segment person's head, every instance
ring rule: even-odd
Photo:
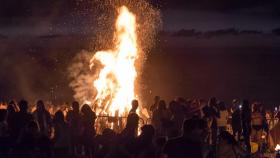
[[[232,104],[234,107],[239,106],[239,101],[237,99],[233,99],[232,102]]]
[[[0,122],[6,121],[5,120],[6,116],[7,112],[8,111],[4,109],[0,109]]]
[[[137,109],[139,105],[137,100],[135,98],[132,102],[132,109],[136,110]]]
[[[157,108],[162,109],[166,109],[166,102],[164,100],[160,100],[159,103],[159,107]]]
[[[10,114],[11,113],[15,113],[16,112],[14,104],[8,104],[7,108],[7,112]]]
[[[149,139],[152,140],[152,138],[153,138],[155,134],[155,130],[153,126],[151,125],[145,125],[141,127],[141,136]]]
[[[22,100],[19,102],[19,106],[20,112],[27,112],[28,108],[28,102],[26,100]]]
[[[60,110],[59,110],[55,113],[54,118],[54,122],[56,123],[60,122],[64,122],[64,116],[62,111]]]
[[[42,100],[38,100],[40,101],[37,101],[37,109],[38,111],[42,111],[45,110],[45,106],[43,101]]]
[[[175,113],[177,104],[177,102],[173,100],[169,103],[169,108],[172,113]]]
[[[217,99],[215,97],[211,97],[209,100],[208,105],[211,106],[216,106],[217,104]]]
[[[191,119],[185,120],[183,124],[183,136],[190,137],[193,139],[198,140],[203,140],[206,135],[207,131],[207,123],[206,121],[202,119],[193,118]]]
[[[160,100],[160,96],[155,96],[154,98],[154,102],[157,104]]]
[[[218,104],[218,106],[221,111],[225,111],[226,110],[226,106],[224,102],[222,101],[221,100]]]
[[[79,103],[76,101],[75,100],[72,104],[73,111],[74,111],[78,112],[79,110]]]
[[[81,112],[85,115],[91,114],[93,112],[91,108],[88,104],[84,104],[81,109]]]
[[[222,131],[219,136],[219,142],[222,144],[228,144],[233,145],[237,144],[237,143],[233,135],[232,136],[229,132],[225,131]]]

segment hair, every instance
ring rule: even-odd
[[[166,109],[166,102],[164,100],[160,100],[159,103],[159,104],[158,108],[161,109]]]
[[[219,108],[221,111],[225,111],[226,110],[226,106],[224,102],[222,100],[220,103],[219,101],[219,105],[218,103]]]
[[[25,100],[21,100],[19,103],[19,107],[20,111],[26,112],[28,109],[28,102]]]
[[[94,113],[93,112],[89,105],[88,104],[84,104],[81,109],[81,112],[86,115],[90,114]]]
[[[59,110],[55,113],[54,117],[54,121],[55,123],[60,122],[64,122],[64,115],[62,111],[60,110]]]

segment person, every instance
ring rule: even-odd
[[[160,100],[159,103],[158,107],[153,113],[152,118],[153,126],[155,127],[157,135],[167,135],[167,130],[170,125],[170,121],[171,115],[170,111],[167,109],[166,104],[164,100]]]
[[[215,148],[217,136],[217,118],[219,117],[219,113],[217,105],[217,101],[215,97],[211,97],[213,98],[210,98],[208,103],[202,110],[204,115],[204,119],[206,119],[211,130],[211,133],[208,142],[213,145],[213,148]]]
[[[25,100],[21,100],[18,105],[19,105],[19,113],[18,111],[15,115],[16,123],[16,132],[18,136],[25,128],[29,122],[33,120],[33,116],[28,111],[28,102]]]
[[[217,118],[217,124],[219,132],[220,134],[223,131],[227,130],[227,123],[229,115],[227,110],[226,107],[225,103],[221,101],[221,103],[220,101],[218,105],[219,109],[219,118]]]
[[[153,126],[151,125],[145,125],[141,127],[141,131],[142,131],[139,137],[136,138],[136,145],[135,150],[136,148],[135,154],[134,152],[136,158],[155,158],[156,154],[156,148],[154,144],[153,143],[154,138],[155,134],[155,130]]]
[[[241,118],[241,106],[239,104],[238,100],[234,99],[236,100],[233,100],[233,108],[232,119],[231,124],[234,137],[238,136],[237,137],[237,140],[240,140],[242,133]]]
[[[252,133],[252,135],[253,141],[259,143],[261,139],[263,126],[263,118],[262,114],[260,110],[259,104],[255,103],[254,105],[253,103],[253,111],[251,117]]]
[[[54,142],[54,146],[55,156],[58,158],[62,157],[63,156],[69,156],[68,153],[70,145],[70,139],[69,128],[64,119],[63,111],[59,110],[55,113],[53,121],[54,127],[54,136],[53,140]]]
[[[79,140],[82,135],[81,126],[81,116],[79,107],[79,103],[76,101],[75,100],[72,104],[72,110],[68,111],[68,112],[66,116],[67,123],[69,124],[69,131],[71,138],[71,147],[70,151],[75,154],[77,154],[77,149],[80,142]]]
[[[171,114],[171,128],[169,134],[168,132],[168,137],[171,137],[169,138],[180,136],[181,134],[182,125],[184,121],[185,115],[184,107],[180,104],[174,100],[170,102],[169,107]]]
[[[51,142],[49,138],[39,130],[39,126],[38,126],[37,122],[36,122],[32,120],[27,125],[25,129],[21,134],[18,142],[14,152],[12,152],[13,156],[11,157],[27,157],[27,158],[31,157],[46,158],[53,157],[53,151],[51,146]]]
[[[222,131],[219,135],[219,140],[217,152],[217,158],[234,158],[245,157],[247,156],[246,152],[242,150],[240,146],[238,144],[233,135],[226,131]]]
[[[108,157],[111,158],[129,158],[134,157],[134,155],[136,151],[137,150],[135,145],[136,143],[137,132],[139,120],[139,116],[135,113],[130,113],[127,118],[127,122],[125,127],[124,129],[118,136],[117,144],[118,144],[115,149]]]
[[[155,96],[154,99],[154,103],[150,106],[150,110],[153,114],[153,111],[157,109],[159,101],[160,101],[160,96]]]
[[[82,134],[82,144],[84,145],[85,149],[85,154],[91,155],[93,154],[94,142],[94,138],[96,134],[96,131],[94,127],[96,118],[97,118],[95,112],[93,111],[92,110],[88,104],[84,104],[81,109],[81,114]]]
[[[33,113],[34,118],[38,123],[40,132],[45,135],[49,137],[50,137],[51,133],[52,125],[52,121],[50,113],[45,109],[45,106],[43,101],[41,100],[40,99],[37,103],[37,105],[36,109]]]
[[[110,156],[114,150],[114,149],[117,145],[116,142],[117,138],[117,134],[111,129],[110,128],[106,128],[102,131],[102,135],[97,135],[96,138],[96,150],[95,157],[100,158],[105,158]]]
[[[5,109],[0,109],[0,157],[4,157],[2,158],[8,157],[8,153],[9,149],[11,146],[11,142],[9,133],[8,129],[8,125],[5,119],[6,118],[7,110]]]
[[[19,134],[17,128],[16,110],[15,106],[16,106],[15,102],[13,101],[12,101],[10,102],[9,103],[7,107],[6,122],[7,122],[8,128],[10,132],[11,136],[14,140],[15,142]]]
[[[204,120],[195,118],[191,118],[193,119],[186,120],[184,121],[183,126],[183,135],[179,137],[168,140],[163,150],[163,157],[168,158],[200,158],[204,157],[203,150],[203,144],[207,131],[207,124]]]
[[[251,110],[250,105],[248,100],[243,100],[242,107],[241,116],[242,124],[243,136],[246,147],[246,151],[249,153],[251,153],[250,137],[251,131]]]

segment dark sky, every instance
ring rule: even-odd
[[[280,25],[280,0],[198,0],[151,0],[151,3],[155,6],[161,9],[163,17],[163,29],[168,30],[176,30],[184,28],[188,29],[193,28],[201,30],[209,30],[236,27],[234,28],[261,30],[268,31],[277,27]],[[98,5],[99,1],[85,0],[6,0],[2,0],[0,7],[0,19],[1,17],[0,25],[17,24],[26,21],[31,21],[38,18],[44,21],[46,17],[50,18],[67,17],[90,15],[92,10]]]
[[[279,62],[280,58],[280,0],[151,0],[152,4],[161,10],[162,18],[162,28],[155,46],[149,55],[145,73],[148,87],[147,91],[153,91],[152,95],[161,95],[170,99],[175,96],[190,96],[207,98],[214,95],[228,101],[233,98],[241,98],[245,97],[262,100],[272,105],[280,103],[278,92],[280,88]],[[71,99],[73,93],[69,87],[68,73],[67,69],[71,63],[74,56],[84,49],[90,49],[91,38],[92,15],[100,0],[1,0],[0,13],[0,99],[15,98],[27,98],[32,100],[40,98],[47,99],[53,99],[54,95],[61,100]]]

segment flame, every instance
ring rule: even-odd
[[[280,145],[278,143],[275,148],[275,151],[280,151]]]
[[[119,14],[116,21],[115,26],[115,46],[111,50],[101,51],[96,52],[96,53],[91,60],[91,67],[93,66],[95,61],[99,61],[103,67],[100,71],[97,79],[93,82],[93,86],[97,89],[97,94],[94,100],[100,108],[102,108],[104,112],[114,115],[116,111],[121,115],[128,111],[130,107],[131,101],[136,97],[134,89],[134,84],[137,74],[135,64],[135,62],[138,56],[138,52],[136,29],[136,18],[134,14],[129,11],[127,7],[123,6],[119,8]]]

